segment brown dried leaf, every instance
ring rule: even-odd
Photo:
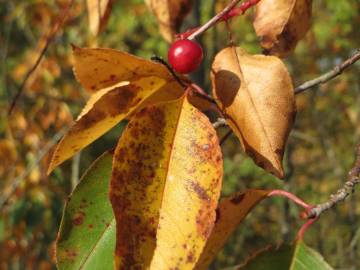
[[[96,36],[103,30],[107,22],[110,15],[113,0],[87,0],[87,4],[89,23],[89,28],[92,34]]]
[[[158,22],[160,31],[166,41],[172,42],[174,38],[174,34],[176,34],[179,30],[181,25],[184,18],[188,13],[191,9],[193,0],[144,0],[152,12],[156,17]]]
[[[312,4],[312,0],[262,0],[257,4],[254,22],[255,31],[260,38],[261,36],[261,44],[267,53],[281,57],[285,57],[294,50],[299,40],[303,38],[310,27],[311,22]]]
[[[208,269],[209,265],[224,245],[229,237],[238,226],[246,217],[249,212],[260,202],[265,198],[270,191],[250,189],[240,193],[235,194],[230,197],[222,199],[216,212],[216,222],[213,230],[208,240],[199,260],[196,265],[195,270]]]
[[[278,177],[282,178],[284,174],[282,166],[282,161],[285,145],[296,114],[294,94],[291,79],[285,66],[279,58],[273,56],[255,55],[248,55],[241,48],[229,47],[221,51],[216,57],[213,64],[211,73],[213,88],[213,93],[219,106],[222,110],[227,120],[229,125],[240,140],[244,149],[254,160],[256,164]]]
[[[215,130],[206,116],[190,104],[185,95],[179,99],[174,101],[147,107],[133,116],[117,145],[113,161],[113,170],[110,191],[110,199],[113,207],[117,225],[117,241],[115,255],[115,261],[116,269],[134,269],[141,264],[140,269],[192,269],[200,255],[213,227],[215,220],[215,210],[219,199],[223,171],[221,151]]]
[[[98,90],[109,87],[124,81],[134,81],[141,78],[149,76],[156,76],[168,81],[174,80],[172,76],[166,68],[161,64],[140,58],[122,51],[105,48],[80,48],[73,45],[73,52],[75,60],[74,67],[74,72],[77,79],[85,89],[91,92],[95,92]]]

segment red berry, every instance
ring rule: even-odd
[[[203,52],[201,46],[197,43],[193,41],[186,39],[182,39],[174,42],[171,46],[168,52],[168,60],[173,69],[177,72],[183,74],[190,73],[197,69],[201,62],[203,57]]]

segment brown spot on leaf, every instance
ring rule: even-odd
[[[204,188],[200,186],[200,184],[194,181],[190,181],[190,184],[192,189],[197,195],[201,200],[205,200],[210,201],[211,198],[209,196]]]
[[[76,226],[79,226],[83,224],[85,216],[85,213],[82,211],[80,211],[76,213],[75,214],[72,219],[72,224]]]
[[[192,251],[190,251],[187,256],[187,261],[185,262],[190,263],[194,262],[195,258],[195,257]]]
[[[217,223],[221,218],[221,212],[219,208],[216,209],[216,214],[215,223]]]
[[[245,193],[243,193],[241,194],[236,196],[229,201],[234,204],[238,204],[242,202],[242,201],[245,197]]]

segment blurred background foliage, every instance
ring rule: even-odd
[[[155,54],[166,58],[168,45],[159,34],[155,19],[148,11],[142,0],[116,1],[106,30],[95,38],[89,33],[85,1],[76,1],[69,14],[69,19],[49,47],[39,67],[26,84],[24,93],[11,117],[7,117],[7,109],[25,75],[36,59],[61,9],[69,1],[61,0],[0,0],[0,243],[0,269],[51,269],[55,268],[54,245],[64,202],[81,175],[96,157],[106,150],[115,146],[124,124],[120,125],[56,170],[51,176],[45,176],[50,149],[80,111],[88,96],[75,80],[72,71],[71,43],[81,46],[94,46],[116,48],[147,58]],[[242,152],[237,140],[233,135],[223,146],[225,170],[223,196],[248,188],[282,188],[294,193],[313,204],[323,201],[343,183],[353,160],[353,150],[360,135],[360,62],[330,82],[297,96],[298,113],[295,127],[290,136],[285,159],[287,175],[285,181],[278,180],[259,169]],[[356,0],[318,0],[313,3],[313,24],[305,39],[297,47],[295,53],[285,60],[296,86],[327,71],[353,53],[356,48],[360,48],[360,2]],[[260,203],[233,236],[212,265],[212,269],[219,269],[243,262],[245,258],[266,245],[292,241],[302,223],[298,217],[300,209],[283,199],[272,199]],[[328,262],[337,269],[360,269],[360,196],[355,195],[349,200],[323,216],[309,231],[305,238],[306,242],[323,254]],[[215,53],[228,44],[228,34],[224,24],[219,24],[200,38],[207,56],[202,67],[191,77],[209,91],[209,68]],[[231,24],[235,42],[252,53],[260,53],[261,49],[251,23],[253,13],[249,11],[246,15],[232,20]],[[198,0],[184,22],[184,30],[205,22],[229,2],[224,0]],[[227,130],[223,128],[219,132],[223,135]]]

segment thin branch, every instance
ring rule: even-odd
[[[316,78],[306,82],[302,84],[295,89],[295,94],[298,94],[303,92],[304,91],[317,85],[325,83],[341,74],[343,71],[352,65],[360,59],[360,49],[357,49],[357,52],[349,58],[340,64],[336,66],[330,71]]]
[[[0,197],[0,210],[16,190],[24,179],[32,172],[32,170],[36,168],[44,157],[49,153],[52,148],[64,134],[68,131],[68,127],[65,127],[55,134],[51,141],[46,144],[43,149],[40,150],[38,155],[33,162],[30,162],[26,169],[21,175],[17,177],[13,180],[12,181],[11,185],[8,191],[3,193]]]
[[[70,0],[69,3],[63,10],[57,19],[55,24],[49,35],[49,36],[46,40],[45,44],[40,53],[38,57],[33,65],[28,71],[25,76],[15,96],[12,101],[8,111],[8,115],[11,115],[12,112],[25,87],[27,82],[39,65],[48,48],[50,44],[53,40],[58,32],[61,28],[65,22],[68,16],[68,14],[73,4],[74,0]]]
[[[79,177],[80,165],[81,155],[81,151],[75,155],[72,161],[71,172],[71,181],[72,191],[76,187],[79,182]]]
[[[305,233],[314,222],[318,220],[318,218],[314,218],[307,220],[305,224],[302,225],[304,226],[302,226],[297,234],[296,240],[300,240],[303,239]]]
[[[331,195],[328,201],[317,205],[312,208],[304,213],[303,212],[303,216],[308,219],[313,219],[318,217],[324,212],[334,207],[339,203],[343,201],[351,194],[355,192],[356,185],[360,183],[360,177],[359,179],[360,171],[360,142],[357,147],[356,154],[355,162],[353,167],[349,172],[347,180],[343,188],[339,189],[336,193]]]
[[[224,145],[222,144],[232,135],[233,131],[230,129],[223,137],[220,141],[220,145]]]
[[[289,199],[298,205],[302,207],[306,210],[309,210],[313,207],[292,193],[289,192],[284,190],[273,190],[266,196],[268,197],[272,197],[276,196],[285,197]]]

